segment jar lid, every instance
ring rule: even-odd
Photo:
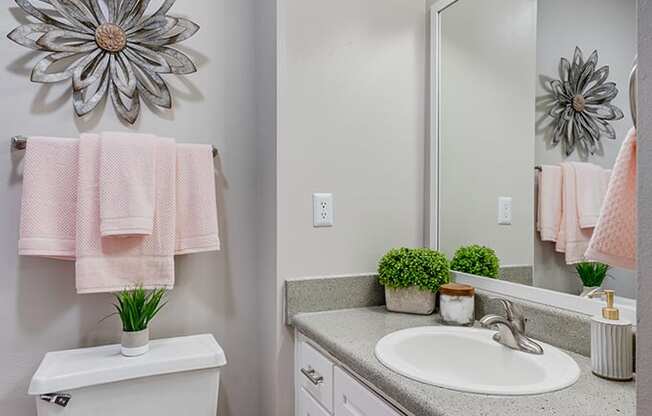
[[[449,283],[441,286],[439,290],[441,294],[452,296],[462,296],[467,297],[474,296],[475,291],[475,287],[465,284],[453,283]]]

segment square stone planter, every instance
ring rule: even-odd
[[[436,293],[420,290],[417,286],[406,288],[400,288],[396,289],[385,287],[386,307],[388,311],[394,312],[415,314],[424,315],[429,315],[433,313],[435,309]]]

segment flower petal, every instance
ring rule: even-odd
[[[168,31],[150,36],[146,37],[141,43],[151,46],[160,46],[169,45],[182,42],[191,37],[200,29],[199,25],[185,18],[175,18],[176,22],[176,25]]]
[[[593,88],[587,92],[585,97],[587,103],[594,104],[599,104],[608,102],[612,100],[617,96],[619,92],[614,82],[609,82],[602,85]]]
[[[166,61],[171,69],[171,73],[178,74],[188,74],[196,72],[197,68],[189,57],[180,51],[172,48],[165,47],[155,49]]]
[[[110,54],[97,50],[77,65],[73,73],[73,89],[76,91],[82,90],[90,86],[99,80],[104,75],[107,70]]]
[[[584,87],[583,93],[585,96],[588,90],[601,85],[605,82],[609,75],[610,70],[609,66],[605,65],[596,70],[589,81]]]
[[[564,84],[570,80],[570,67],[571,67],[570,63],[567,59],[562,57],[560,61],[560,72],[561,80]]]
[[[59,28],[67,30],[77,30],[76,28],[62,21],[53,18],[49,16],[40,10],[35,7],[27,0],[15,0],[17,5],[24,11],[28,14],[42,22],[48,24],[56,26]]]
[[[23,46],[33,49],[42,50],[47,49],[37,45],[36,40],[30,36],[38,33],[40,38],[43,34],[53,30],[58,30],[55,26],[48,24],[40,23],[24,24],[15,29],[7,35],[9,39]]]
[[[137,89],[146,101],[154,105],[165,108],[171,108],[172,104],[172,99],[169,89],[163,79],[158,74],[147,71],[140,67],[136,67],[139,69],[135,71],[138,81]]]
[[[171,69],[170,66],[164,58],[150,49],[135,44],[131,44],[123,51],[128,58],[142,68],[152,72],[161,73],[170,73]]]
[[[60,0],[48,0],[49,3],[76,28],[87,33],[94,33],[94,29],[99,25],[93,14],[81,0],[66,0],[63,2]]]
[[[93,37],[89,35],[63,30],[52,30],[47,32],[36,41],[36,44],[40,47],[47,50],[57,52],[74,52],[78,53],[89,52],[98,48]]]
[[[131,63],[121,54],[113,55],[112,53],[110,63],[109,65],[111,73],[112,81],[117,88],[124,94],[129,97],[133,97],[137,86],[137,81]]]
[[[75,111],[78,116],[82,116],[92,111],[106,95],[110,79],[110,75],[106,74],[100,82],[97,89],[91,92],[87,89],[73,92],[73,104]]]
[[[134,124],[138,117],[140,110],[140,98],[137,90],[134,95],[134,96],[130,98],[131,103],[130,107],[127,107],[120,94],[119,88],[114,84],[112,84],[109,89],[112,102],[118,116],[130,124]]]
[[[127,15],[122,24],[122,27],[129,28],[140,22],[148,7],[150,3],[150,0],[139,0],[137,5],[134,11],[128,15]]]
[[[107,22],[108,20],[103,11],[100,5],[98,0],[87,0],[91,7],[94,16],[98,24],[102,24]],[[111,6],[107,3],[107,7],[110,11],[111,10]]]
[[[48,70],[51,66],[59,63],[63,60],[70,58],[77,54],[73,52],[57,52],[49,55],[39,61],[32,70],[31,79],[32,82],[45,83],[56,83],[68,79],[72,76],[74,68],[76,67],[78,61],[68,66],[63,70],[59,72],[48,72]]]

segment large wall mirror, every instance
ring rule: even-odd
[[[630,74],[636,53],[636,0],[442,0],[433,4],[432,87],[430,197],[431,212],[430,245],[452,257],[461,246],[478,245],[492,248],[499,259],[500,267],[497,279],[531,287],[542,288],[583,298],[588,290],[576,267],[586,261],[580,253],[590,237],[592,223],[558,225],[551,231],[547,222],[541,230],[541,210],[550,210],[551,200],[563,198],[592,199],[597,207],[592,214],[597,216],[613,164],[623,141],[632,125],[628,89]],[[635,272],[610,266],[600,287],[615,289],[622,302],[636,298]],[[562,178],[580,180],[573,191],[564,190],[563,183],[545,191],[539,186],[543,168],[548,176],[559,171]],[[570,96],[570,104],[559,103],[560,93],[555,94],[556,84],[564,96]],[[599,277],[602,269],[590,263],[591,271]],[[563,218],[571,204],[567,203],[560,214]],[[592,110],[601,115],[592,119]],[[574,108],[566,113],[566,104]],[[576,251],[563,249],[566,244]]]

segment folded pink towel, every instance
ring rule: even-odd
[[[208,145],[178,144],[177,149],[177,172],[176,176],[177,192],[176,254],[186,254],[207,251],[214,251],[220,249],[214,170],[212,147]]]
[[[584,256],[593,232],[593,228],[583,229],[580,227],[577,207],[578,195],[576,183],[576,162],[561,163],[563,188],[562,193],[562,214],[559,232],[556,242],[556,251],[565,253],[565,259],[567,264],[573,264],[581,262],[585,260]]]
[[[90,293],[118,291],[135,284],[140,284],[147,288],[163,287],[172,288],[174,281],[174,263],[176,208],[176,189],[175,182],[176,160],[176,147],[172,139],[158,139],[156,143],[156,192],[152,234],[148,236],[117,238],[102,238],[100,231],[99,175],[101,146],[99,136],[87,134],[80,138],[77,217],[76,260],[76,281],[78,293]]]
[[[614,266],[632,270],[636,270],[637,232],[637,141],[636,132],[633,128],[629,133],[621,148],[615,163],[598,223],[586,254],[587,258]]]
[[[78,156],[79,141],[75,139],[40,137],[30,137],[24,162],[19,245],[19,255],[52,257],[69,260],[73,260],[75,255],[75,209],[77,198]]]
[[[108,132],[101,134],[100,170],[99,177],[100,219],[100,229],[102,237],[152,235],[155,197],[155,136],[138,134]]]
[[[591,163],[574,163],[576,177],[577,205],[580,228],[593,228],[597,223],[601,207],[605,197],[611,171]]]
[[[552,165],[543,165],[539,176],[538,199],[538,215],[537,228],[540,233],[541,241],[556,241],[560,227],[562,212],[562,172],[561,167]]]

